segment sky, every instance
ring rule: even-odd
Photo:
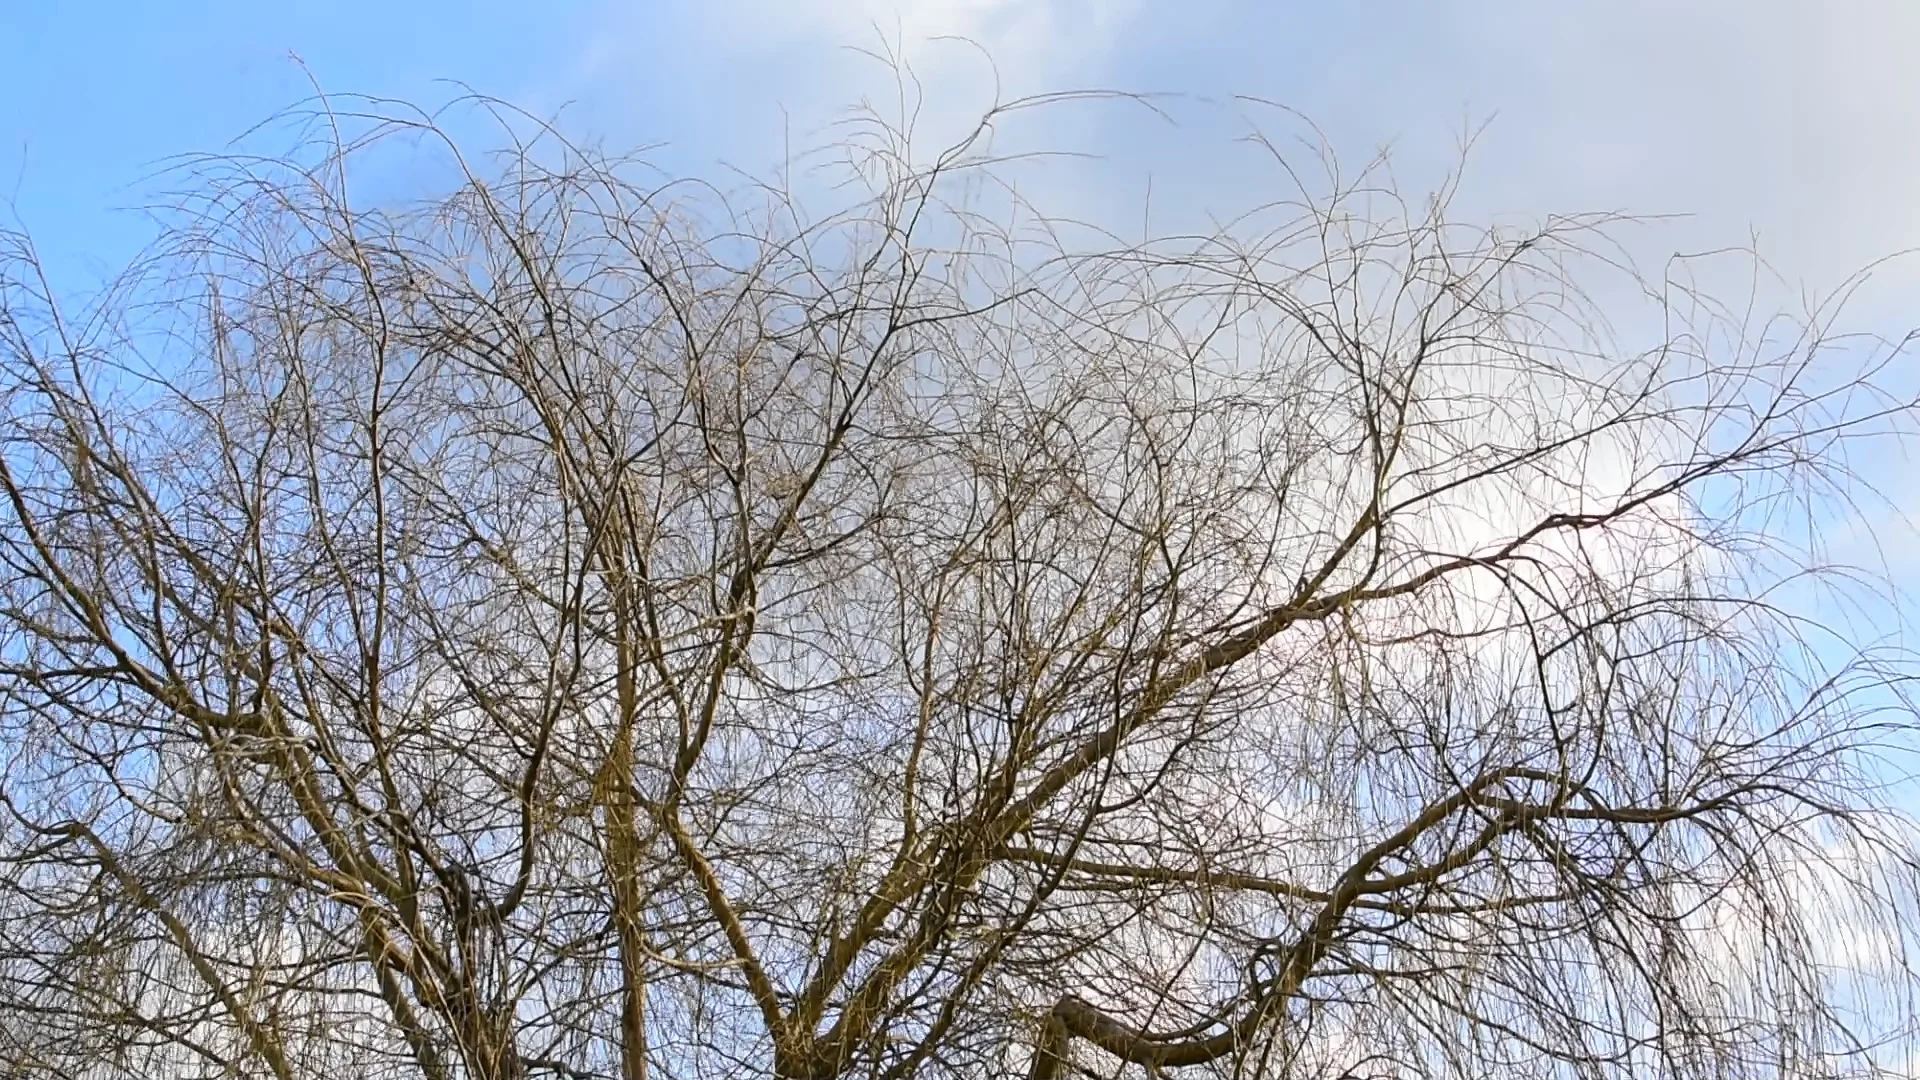
[[[1279,114],[1245,97],[1286,105],[1314,121],[1347,162],[1392,146],[1397,177],[1414,190],[1439,180],[1476,132],[1457,212],[1470,218],[1595,210],[1681,216],[1632,234],[1647,258],[1754,242],[1778,273],[1774,302],[1830,291],[1864,266],[1920,245],[1920,4],[1904,0],[1606,0],[1301,3],[1244,0],[551,0],[539,5],[492,0],[332,0],[12,3],[0,28],[0,225],[25,226],[62,287],[78,294],[111,277],[155,232],[137,209],[157,191],[156,171],[174,154],[221,151],[250,128],[318,89],[441,104],[467,87],[560,119],[568,134],[616,149],[647,146],[650,160],[679,175],[769,174],[791,146],[814,144],[851,103],[892,94],[891,74],[868,53],[904,55],[924,89],[923,128],[933,141],[974,117],[998,89],[1002,97],[1089,88],[1161,93],[1177,127],[1135,107],[1076,107],[1052,111],[1027,125],[1032,143],[1098,155],[1038,177],[1050,204],[1096,220],[1175,226],[1183,209],[1221,213],[1260,200],[1272,175],[1218,167],[1232,137]],[[1920,320],[1920,255],[1886,262],[1853,302],[1849,323],[1896,335]],[[1883,505],[1869,513],[1876,564],[1920,585],[1920,517]],[[1868,477],[1895,503],[1906,463],[1877,462]]]
[[[115,208],[138,204],[142,180],[169,154],[213,150],[317,86],[433,102],[451,94],[450,79],[546,113],[564,106],[568,127],[616,145],[656,145],[690,172],[723,162],[755,170],[776,162],[784,138],[805,137],[862,93],[887,90],[881,70],[848,46],[898,45],[957,117],[986,99],[986,70],[977,52],[938,38],[965,35],[993,55],[1007,94],[1092,87],[1267,98],[1302,110],[1350,155],[1393,142],[1408,167],[1445,164],[1464,129],[1490,121],[1475,154],[1469,199],[1502,212],[1606,208],[1697,215],[1675,236],[1729,243],[1757,234],[1767,255],[1792,276],[1826,286],[1870,260],[1920,243],[1920,65],[1920,7],[1901,0],[1717,0],[1291,4],[1259,0],[663,0],[651,2],[452,0],[336,0],[13,3],[0,29],[0,193],[58,260],[107,269],[137,246],[142,224]],[[1094,148],[1123,153],[1144,116],[1108,109],[1072,132]]]
[[[1614,210],[1679,217],[1633,235],[1649,257],[1754,242],[1780,275],[1775,300],[1829,291],[1865,265],[1920,245],[1920,5],[1904,0],[1605,0],[1300,3],[1248,0],[551,0],[539,5],[492,0],[331,0],[12,3],[0,30],[0,224],[25,225],[62,286],[79,292],[112,276],[154,233],[139,212],[169,155],[219,151],[263,119],[319,89],[443,103],[465,86],[561,119],[568,133],[614,149],[648,146],[650,159],[679,175],[768,174],[791,146],[812,143],[854,101],[891,94],[890,74],[865,52],[892,50],[906,57],[925,89],[925,129],[956,129],[992,97],[1091,88],[1186,95],[1166,102],[1181,124],[1172,128],[1139,108],[1058,109],[1028,127],[1033,141],[1100,155],[1042,178],[1079,216],[1135,222],[1149,204],[1162,228],[1185,207],[1214,211],[1248,205],[1272,177],[1213,167],[1250,110],[1236,95],[1276,102],[1310,117],[1349,162],[1391,145],[1397,175],[1413,189],[1441,178],[1468,132],[1478,132],[1457,210],[1469,217]],[[1852,323],[1896,335],[1920,319],[1920,256],[1887,262],[1852,304]],[[1920,562],[1920,517],[1881,505],[1869,515],[1877,563],[1899,578]],[[1906,464],[1880,462],[1868,480],[1898,486]]]
[[[567,133],[614,149],[648,146],[650,159],[679,175],[766,174],[865,96],[884,101],[894,85],[873,50],[904,55],[924,89],[924,127],[934,138],[972,118],[992,97],[1093,88],[1164,94],[1176,127],[1139,108],[1077,107],[1049,112],[1026,132],[1034,142],[1098,155],[1041,177],[1054,203],[1096,220],[1138,221],[1149,204],[1162,228],[1188,208],[1227,210],[1259,200],[1270,177],[1215,166],[1219,149],[1267,107],[1235,103],[1237,95],[1281,104],[1309,117],[1349,162],[1391,145],[1398,177],[1415,189],[1444,175],[1468,132],[1477,133],[1457,211],[1468,217],[1598,210],[1681,216],[1634,234],[1649,256],[1754,242],[1779,274],[1776,300],[1831,290],[1865,265],[1920,245],[1920,4],[1902,0],[1689,0],[1305,4],[1254,0],[553,0],[537,5],[491,0],[335,0],[12,3],[0,27],[0,223],[28,228],[62,288],[81,293],[122,266],[155,231],[139,212],[169,155],[220,151],[260,121],[319,89],[440,104],[467,87],[561,119]],[[1920,319],[1920,256],[1887,262],[1853,303],[1852,324],[1896,334]],[[1871,524],[1889,570],[1920,563],[1920,518],[1882,506]],[[1882,461],[1872,481],[1897,486],[1906,474]]]

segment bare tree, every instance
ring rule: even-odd
[[[1608,217],[1561,217],[1522,231],[1456,222],[1447,200],[1401,201],[1379,171],[1303,173],[1270,144],[1282,198],[1210,234],[1121,243],[1041,214],[995,186],[994,127],[1036,101],[997,107],[966,140],[928,159],[885,124],[853,129],[840,157],[842,209],[817,219],[787,190],[667,184],[504,112],[509,153],[469,166],[428,117],[385,106],[322,112],[321,153],[196,161],[166,244],[84,312],[64,313],[23,236],[0,277],[0,550],[1,1058],[9,1076],[840,1077],[1211,1075],[1298,1077],[1800,1077],[1898,1072],[1913,981],[1905,960],[1914,850],[1883,786],[1911,727],[1898,657],[1826,642],[1778,601],[1781,520],[1816,518],[1847,498],[1847,447],[1911,426],[1906,344],[1839,337],[1832,306],[1766,321],[1614,259]],[[403,139],[448,150],[462,179],[437,202],[367,210],[348,200],[348,164]],[[1603,277],[1668,328],[1649,348],[1623,345],[1589,294]]]

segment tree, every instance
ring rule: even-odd
[[[322,153],[195,161],[167,241],[78,319],[65,314],[21,235],[3,275],[0,636],[1,1057],[10,1076],[875,1077],[1135,1075],[1713,1077],[1865,1075],[1900,1064],[1872,1032],[1901,1030],[1913,848],[1882,784],[1911,727],[1897,655],[1825,644],[1775,589],[1781,515],[1819,516],[1846,495],[1845,447],[1910,425],[1904,344],[1839,337],[1828,305],[1797,321],[1758,320],[1611,257],[1612,217],[1560,217],[1523,231],[1454,221],[1447,198],[1402,202],[1377,170],[1310,182],[1267,142],[1289,195],[1212,233],[1123,244],[1044,216],[986,181],[1013,166],[989,145],[1018,102],[930,161],[886,125],[854,129],[841,160],[860,195],[821,219],[785,190],[665,184],[504,112],[509,150],[429,204],[356,208],[345,165],[402,139],[455,149],[426,115],[328,107]],[[1647,349],[1605,332],[1596,276],[1634,285],[1669,330]],[[1852,929],[1889,951],[1883,978],[1836,960],[1835,933]]]

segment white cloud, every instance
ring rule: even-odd
[[[1004,97],[1063,89],[1063,84],[1090,82],[1139,9],[1139,0],[673,0],[658,5],[610,6],[587,39],[578,70],[546,96],[577,101],[592,113],[591,127],[631,130],[650,143],[666,128],[678,144],[695,154],[712,154],[752,169],[789,139],[804,146],[820,128],[866,98],[885,112],[895,88],[891,74],[872,54],[900,59],[920,84],[922,123],[969,121],[990,103],[997,77]]]
[[[934,38],[953,36],[969,38],[1009,61],[1059,60],[1068,54],[1096,49],[1113,34],[1135,6],[1135,0],[927,0],[903,3],[892,0],[739,0],[735,3],[701,6],[697,17],[723,48],[782,46],[797,40],[835,45],[853,43],[880,35],[904,43],[910,50]]]

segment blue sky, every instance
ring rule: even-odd
[[[691,168],[722,159],[754,167],[776,158],[783,122],[801,133],[877,82],[875,66],[839,46],[899,38],[931,84],[950,88],[960,112],[981,95],[981,65],[964,49],[927,40],[943,33],[971,36],[995,54],[1009,92],[1088,86],[1265,96],[1303,109],[1351,153],[1397,139],[1403,162],[1439,161],[1467,122],[1492,119],[1468,195],[1499,210],[1622,208],[1702,214],[1699,236],[1739,242],[1751,227],[1780,263],[1818,283],[1920,239],[1920,201],[1910,182],[1920,162],[1920,8],[1900,0],[1808,4],[1784,0],[1644,2],[1292,4],[1236,0],[668,0],[632,3],[556,0],[547,3],[181,0],[170,4],[68,0],[10,4],[0,35],[0,183],[48,250],[112,263],[140,231],[111,208],[138,202],[139,180],[165,154],[213,149],[309,90],[297,54],[324,88],[432,100],[449,92],[434,80],[454,79],[544,112],[567,102],[571,128],[620,144],[658,143]],[[1111,114],[1082,135],[1105,150],[1125,146],[1137,117]]]
[[[1639,234],[1649,254],[1757,241],[1786,279],[1777,292],[1830,288],[1863,264],[1920,243],[1920,4],[1899,0],[1710,0],[1299,4],[1238,0],[552,0],[540,5],[489,0],[65,2],[9,4],[0,42],[0,194],[36,239],[63,288],[78,290],[113,273],[153,232],[133,207],[153,192],[152,172],[170,154],[218,150],[250,127],[319,87],[441,103],[462,83],[546,114],[562,108],[567,131],[617,147],[657,145],[650,157],[673,172],[713,175],[722,162],[763,173],[862,95],[887,92],[886,72],[847,46],[900,46],[928,88],[928,127],[966,120],[987,100],[992,75],[976,51],[939,38],[964,35],[992,54],[1007,95],[1087,87],[1274,99],[1314,118],[1349,160],[1393,142],[1399,175],[1416,189],[1451,166],[1462,132],[1484,123],[1459,209],[1470,215],[1604,209],[1692,215]],[[1183,111],[1192,126],[1170,131],[1138,110],[1106,108],[1056,112],[1031,135],[1105,157],[1061,172],[1053,195],[1096,218],[1135,221],[1150,182],[1162,206],[1240,207],[1260,197],[1244,172],[1212,168],[1232,110]],[[1887,267],[1855,305],[1856,324],[1896,333],[1916,321],[1920,258]],[[1874,522],[1892,565],[1920,552],[1911,514]],[[1897,489],[1905,473],[1876,464],[1879,482]]]
[[[0,26],[0,193],[51,264],[60,287],[80,291],[111,274],[153,234],[135,207],[154,191],[153,170],[171,154],[216,150],[313,87],[441,103],[456,92],[449,79],[548,114],[561,109],[567,131],[617,149],[645,144],[668,171],[714,176],[722,162],[763,173],[862,95],[888,92],[886,72],[847,46],[899,46],[928,88],[928,127],[968,120],[988,97],[993,75],[976,51],[939,38],[964,35],[992,54],[1006,95],[1089,87],[1274,99],[1313,117],[1349,161],[1392,142],[1399,176],[1417,189],[1451,166],[1462,133],[1484,123],[1459,207],[1467,216],[1609,209],[1692,216],[1634,234],[1647,255],[1757,241],[1784,277],[1778,301],[1798,287],[1827,290],[1867,262],[1920,244],[1920,4],[1904,0],[1692,0],[1305,4],[1239,0],[552,0],[540,5],[489,0],[333,0],[16,3]],[[1136,222],[1150,183],[1163,219],[1183,206],[1229,209],[1261,198],[1246,172],[1217,168],[1232,110],[1183,110],[1189,126],[1172,131],[1138,110],[1098,108],[1054,112],[1031,136],[1104,157],[1057,173],[1053,198],[1084,216]],[[1855,324],[1897,334],[1919,320],[1920,257],[1892,263],[1855,303]],[[1896,577],[1920,550],[1915,515],[1883,512],[1872,523]],[[1919,500],[1900,497],[1905,468],[1878,461],[1867,471],[1909,512]]]

